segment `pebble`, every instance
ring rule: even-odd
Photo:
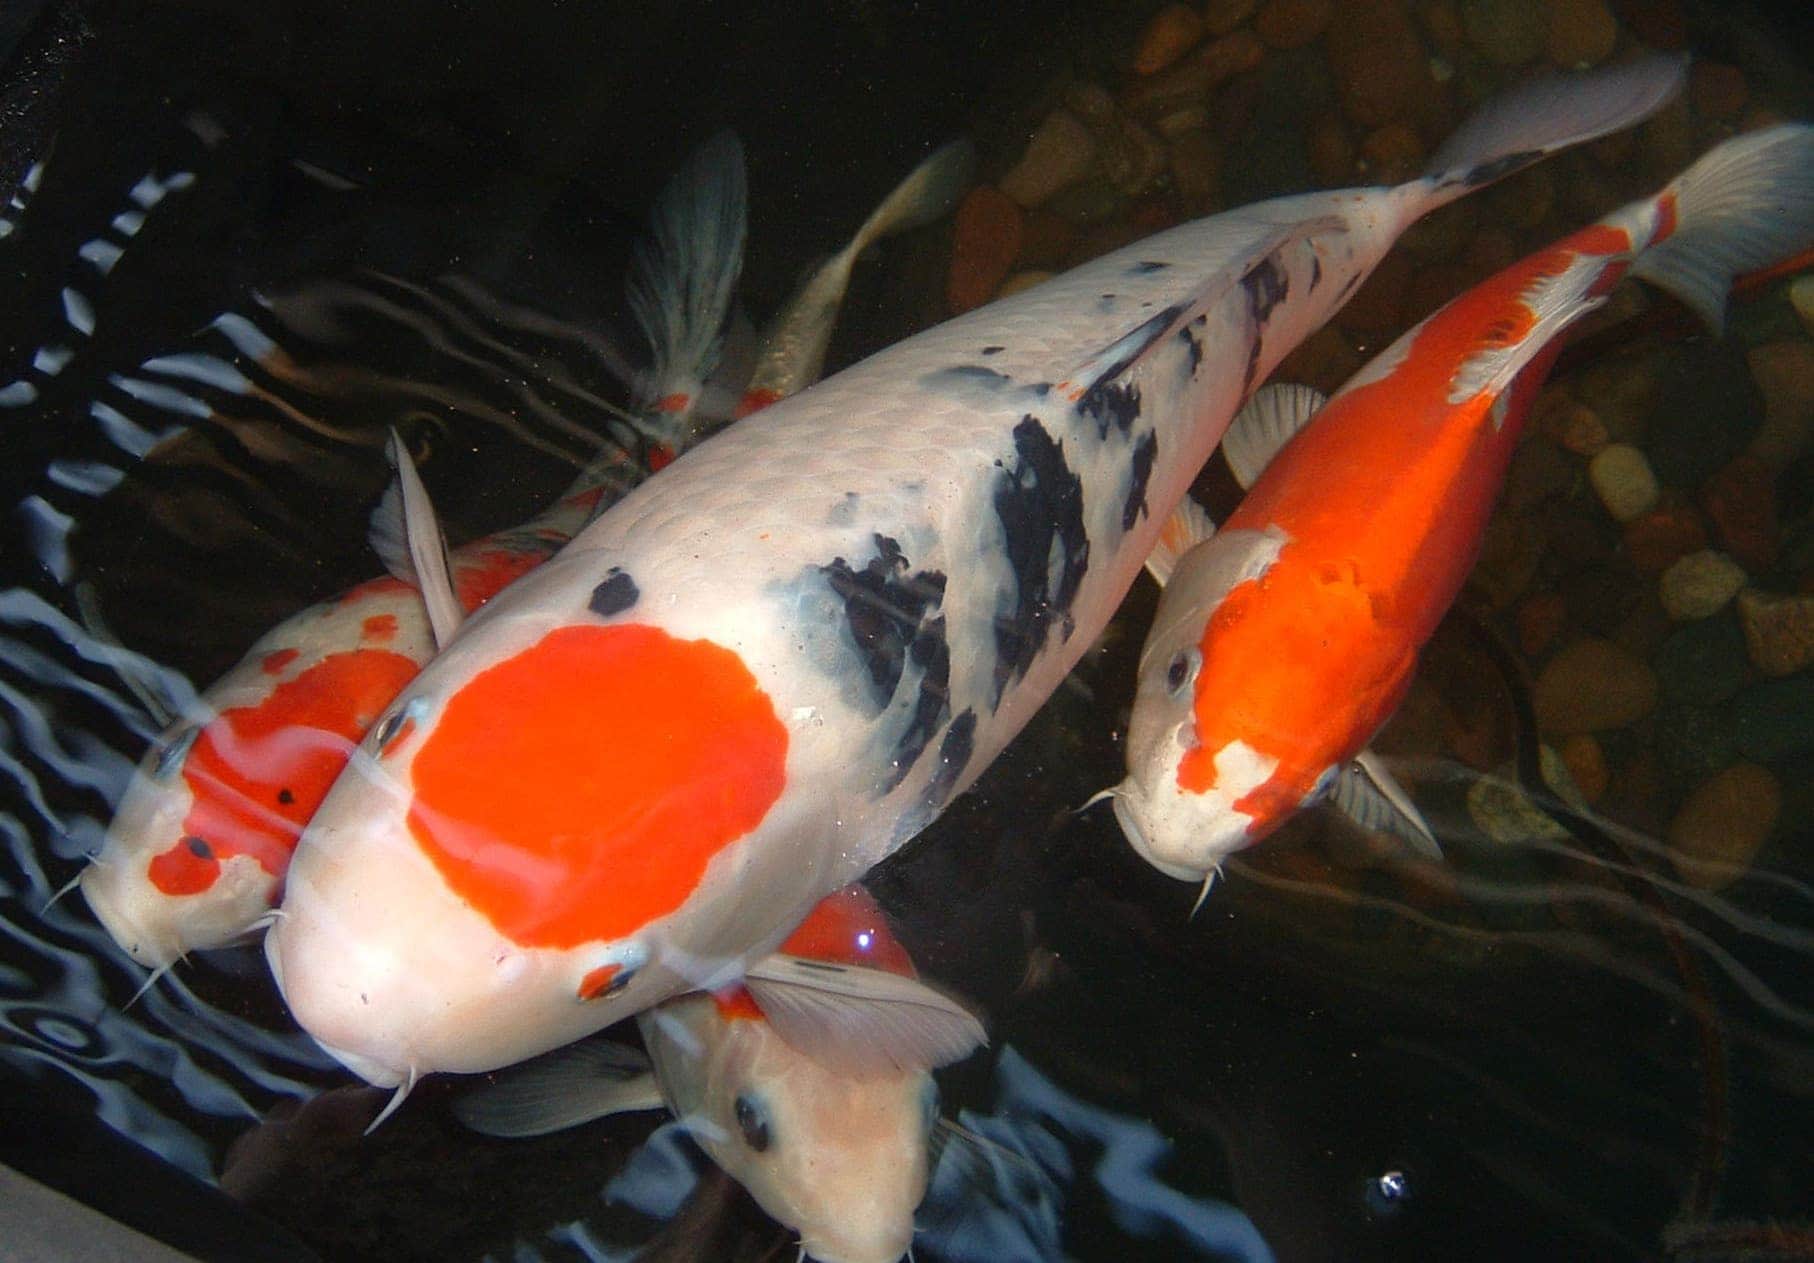
[[[1814,674],[1801,673],[1793,676],[1761,681],[1741,691],[1730,704],[1735,747],[1745,757],[1759,763],[1769,763],[1814,751]]]
[[[1208,0],[1203,16],[1205,28],[1211,35],[1224,35],[1246,22],[1257,6],[1257,0]]]
[[[1752,589],[1740,594],[1736,605],[1749,660],[1763,673],[1770,676],[1788,676],[1814,665],[1814,594],[1779,595]],[[1809,722],[1814,725],[1814,715],[1810,715]]]
[[[1192,216],[1207,214],[1216,206],[1220,183],[1221,149],[1213,135],[1206,130],[1190,130],[1172,136],[1168,141],[1169,170],[1180,201],[1186,213]]]
[[[1706,546],[1707,534],[1700,515],[1693,506],[1679,503],[1662,503],[1657,507],[1625,524],[1623,541],[1626,556],[1633,568],[1642,573],[1661,573],[1681,558]]]
[[[1665,569],[1659,579],[1659,597],[1670,618],[1679,622],[1706,618],[1718,612],[1737,595],[1746,582],[1746,571],[1724,553],[1711,549],[1702,549],[1684,556]]]
[[[1539,841],[1565,842],[1571,835],[1560,824],[1534,804],[1517,784],[1507,776],[1491,776],[1478,779],[1469,787],[1466,800],[1469,814],[1474,823],[1490,840],[1503,846],[1520,846]]]
[[[1735,613],[1724,613],[1677,627],[1662,642],[1651,659],[1664,698],[1672,703],[1711,706],[1730,699],[1743,685],[1748,675],[1747,642]]]
[[[1590,734],[1580,733],[1563,738],[1557,749],[1557,753],[1586,804],[1593,805],[1605,794],[1609,781],[1609,769],[1603,748],[1598,740]]]
[[[1554,642],[1567,622],[1567,607],[1564,598],[1557,592],[1540,592],[1528,596],[1519,604],[1516,615],[1519,648],[1527,659],[1538,659]]]
[[[1617,20],[1603,0],[1547,0],[1547,29],[1544,46],[1545,55],[1554,65],[1567,69],[1584,69],[1605,60],[1615,49],[1618,36]]]
[[[1501,513],[1490,519],[1483,537],[1481,551],[1469,580],[1470,585],[1480,592],[1493,609],[1503,609],[1519,598],[1531,585],[1541,564],[1545,539],[1543,526],[1533,519],[1540,515]]]
[[[1097,140],[1093,131],[1068,110],[1058,109],[1047,115],[1034,132],[1020,160],[999,182],[1000,190],[1021,207],[1032,208],[1040,206],[1061,189],[1083,178],[1094,166],[1097,154]]]
[[[1561,736],[1625,727],[1650,714],[1658,706],[1659,684],[1649,666],[1609,640],[1587,636],[1563,647],[1545,664],[1534,685],[1532,698],[1540,731]]]
[[[1785,467],[1814,447],[1814,344],[1796,337],[1755,346],[1745,357],[1751,376],[1763,398],[1763,422],[1745,450],[1773,468]],[[1800,278],[1795,285],[1814,280],[1814,276]]]
[[[1460,11],[1461,22],[1468,41],[1474,50],[1491,62],[1507,66],[1521,65],[1533,59],[1543,50],[1546,34],[1543,7],[1528,0],[1462,0]]]
[[[1644,452],[1633,446],[1619,443],[1609,445],[1596,455],[1588,466],[1589,477],[1602,502],[1615,521],[1628,522],[1651,510],[1657,503],[1661,491]]]
[[[1057,271],[1069,257],[1077,236],[1076,228],[1047,208],[1026,212],[1023,221],[1020,250],[1016,261],[1024,267]]]
[[[1075,228],[1087,228],[1104,223],[1114,218],[1121,209],[1124,199],[1121,190],[1106,178],[1096,178],[1070,184],[1047,201],[1043,209]]]
[[[982,185],[972,189],[960,205],[955,217],[951,261],[947,284],[947,303],[955,315],[988,302],[1009,272],[1019,252],[1022,230],[1022,212],[1014,200],[994,186]]]
[[[1660,400],[1647,418],[1643,446],[1660,483],[1689,490],[1699,485],[1742,451],[1757,429],[1764,400],[1745,357],[1731,343],[1704,341],[1679,347],[1659,371]]]
[[[1592,458],[1612,442],[1607,427],[1592,408],[1564,397],[1560,402],[1542,410],[1540,417],[1540,428],[1551,440],[1564,449],[1577,455]]]
[[[1263,42],[1271,48],[1283,50],[1299,48],[1317,39],[1329,24],[1334,12],[1333,0],[1266,0],[1254,17],[1254,31]]]
[[[1571,622],[1593,633],[1610,636],[1624,623],[1647,595],[1646,586],[1640,578],[1621,567],[1603,564],[1589,564],[1567,573],[1559,580],[1558,587],[1568,606]]]
[[[1257,67],[1264,56],[1264,49],[1257,37],[1249,31],[1234,31],[1206,46],[1197,57],[1197,61],[1210,72],[1213,83],[1219,83]]]
[[[1168,154],[1164,143],[1133,119],[1121,118],[1108,122],[1099,135],[1099,155],[1101,166],[1111,184],[1125,196],[1139,196],[1166,170]]]
[[[1318,116],[1310,125],[1306,141],[1310,166],[1318,181],[1325,186],[1344,187],[1354,183],[1356,176],[1355,165],[1356,159],[1355,146],[1340,115],[1332,112]]]
[[[1756,456],[1745,454],[1734,459],[1702,486],[1699,501],[1712,526],[1714,539],[1751,573],[1767,571],[1775,559],[1779,541],[1773,474],[1768,466]]]
[[[1706,889],[1722,889],[1744,873],[1775,827],[1781,807],[1781,785],[1767,769],[1741,761],[1722,770],[1695,787],[1670,823],[1667,836],[1673,860],[1686,881]]]
[[[1361,142],[1360,153],[1363,164],[1362,172],[1368,183],[1397,185],[1418,174],[1424,165],[1426,150],[1422,140],[1415,128],[1403,121],[1389,124],[1370,133]]]
[[[1788,286],[1788,298],[1798,318],[1809,333],[1814,336],[1814,274],[1798,277]]]
[[[1507,470],[1501,502],[1508,511],[1518,511],[1549,498],[1567,495],[1573,488],[1578,477],[1578,464],[1552,445],[1544,443],[1522,443],[1515,450]]]
[[[1641,437],[1647,420],[1662,396],[1658,372],[1659,357],[1643,354],[1605,356],[1575,375],[1571,385],[1577,399],[1594,409],[1616,441],[1632,442]]]
[[[1170,4],[1158,12],[1147,25],[1138,42],[1132,68],[1137,74],[1150,75],[1165,69],[1174,63],[1203,38],[1205,31],[1204,19],[1193,9],[1183,4]]]
[[[1341,21],[1332,23],[1325,32],[1325,45],[1343,109],[1349,119],[1362,128],[1370,130],[1401,119],[1418,118],[1435,96],[1435,84],[1404,0],[1346,0]]]

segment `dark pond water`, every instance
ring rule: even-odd
[[[630,243],[666,174],[714,130],[736,128],[749,154],[750,233],[740,298],[761,319],[918,159],[954,135],[977,139],[983,179],[1003,179],[1035,124],[1088,84],[1121,94],[1152,5],[230,4],[21,2],[0,15],[0,255],[0,500],[0,1160],[205,1258],[791,1259],[795,1244],[669,1123],[634,1115],[527,1142],[478,1138],[452,1119],[453,1085],[431,1081],[373,1136],[359,1134],[377,1102],[290,1025],[255,949],[200,953],[151,987],[64,885],[77,874],[157,726],[127,681],[155,677],[178,699],[221,675],[273,623],[374,573],[365,540],[387,426],[403,429],[456,541],[524,520],[555,494],[615,420],[638,349],[621,296]],[[914,1254],[929,1259],[1814,1258],[1814,994],[1814,675],[1756,668],[1732,610],[1672,621],[1633,533],[1606,518],[1575,449],[1534,425],[1477,580],[1429,649],[1414,696],[1383,738],[1446,846],[1445,866],[1409,861],[1315,812],[1241,860],[1193,918],[1193,892],[1138,863],[1107,812],[1072,809],[1118,777],[1135,658],[1156,597],[1142,580],[1105,639],[980,785],[870,881],[920,967],[987,1015],[990,1049],[939,1074],[946,1115],[976,1134],[978,1159],[937,1168]],[[1295,367],[1337,382],[1480,259],[1535,246],[1761,111],[1811,116],[1805,12],[1618,3],[1619,37],[1682,42],[1724,69],[1672,123],[1476,206],[1408,254],[1398,295]],[[1650,454],[1671,508],[1693,515],[1711,481],[1788,398],[1807,342],[1782,281],[1746,293],[1719,343],[1654,302],[1563,359],[1556,387]],[[1015,259],[1014,271],[1056,268],[1197,210],[1314,186],[1325,119],[1364,148],[1371,133],[1341,118],[1319,43],[1282,51],[1270,35],[1260,58],[1162,128],[1175,164],[1145,192],[1074,193],[1041,221],[1058,243]],[[833,369],[945,316],[950,220],[893,240],[860,268],[829,357]],[[1642,663],[1661,699],[1638,718],[1586,732],[1536,731],[1530,683],[1584,637]],[[1761,768],[1777,810],[1712,880],[1669,850],[1697,789],[1735,764]],[[1748,586],[1777,597],[1814,594],[1814,471],[1804,446],[1770,471],[1769,557],[1746,567]],[[1482,48],[1567,4],[1414,4],[1413,35],[1457,82],[1515,76]],[[1541,735],[1596,808],[1569,828],[1496,809],[1530,783]],[[1188,130],[1214,134],[1218,188],[1194,190],[1177,164]],[[1712,510],[1694,528],[1737,553]],[[1335,3],[1337,25],[1377,6]]]

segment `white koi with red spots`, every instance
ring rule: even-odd
[[[1527,412],[1570,324],[1599,305],[1627,271],[1674,291],[1718,330],[1732,279],[1814,244],[1814,128],[1789,124],[1718,145],[1660,195],[1633,204],[1490,277],[1406,333],[1326,402],[1297,395],[1299,416],[1269,428],[1259,405],[1244,414],[1283,441],[1232,516],[1204,542],[1182,548],[1205,530],[1182,525],[1156,570],[1170,574],[1142,655],[1127,748],[1128,778],[1109,792],[1125,834],[1138,854],[1172,877],[1208,882],[1222,858],[1265,837],[1297,810],[1331,792],[1404,827],[1410,807],[1381,808],[1379,775],[1349,767],[1404,697],[1421,651],[1471,570]]]
[[[1470,126],[1442,153],[1439,173],[1397,187],[1288,197],[1179,227],[909,339],[714,437],[644,484],[468,623],[395,704],[411,733],[358,750],[305,833],[266,952],[294,1016],[328,1050],[370,1082],[396,1086],[432,1070],[487,1070],[570,1041],[682,993],[748,979],[777,993],[813,991],[806,974],[761,977],[761,964],[818,900],[860,876],[931,822],[1023,726],[1105,625],[1171,512],[1250,388],[1362,281],[1402,230],[1418,216],[1557,147],[1637,121],[1680,86],[1679,63],[1652,60],[1527,90]],[[963,1046],[947,1014],[859,991],[827,989],[799,1010],[815,1056],[852,1066],[933,1064]]]

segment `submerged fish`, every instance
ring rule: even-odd
[[[1570,325],[1600,304],[1628,271],[1677,294],[1717,332],[1734,275],[1764,266],[1814,242],[1814,128],[1789,124],[1726,141],[1666,188],[1520,261],[1451,302],[1392,344],[1326,402],[1305,387],[1263,391],[1232,428],[1224,450],[1250,492],[1215,533],[1187,500],[1154,560],[1165,590],[1143,650],[1127,744],[1128,778],[1108,793],[1133,849],[1164,873],[1208,884],[1223,857],[1266,836],[1296,811],[1327,796],[1364,823],[1386,827],[1427,848],[1434,843],[1414,808],[1363,749],[1404,698],[1420,653],[1472,568],[1526,414]]]
[[[894,1069],[857,1077],[839,1072],[780,1038],[746,988],[735,986],[670,999],[637,1015],[649,1061],[620,1044],[591,1039],[501,1073],[496,1081],[462,1098],[454,1110],[469,1126],[492,1135],[523,1136],[558,1130],[613,1113],[667,1107],[719,1166],[745,1186],[765,1212],[800,1235],[803,1252],[821,1263],[896,1263],[912,1244],[915,1212],[926,1192],[932,1131],[938,1119],[938,1087],[926,1070]],[[782,951],[832,969],[870,969],[913,978],[915,969],[873,899],[858,885],[822,900],[783,945]]]
[[[964,1012],[775,964],[769,956],[819,899],[854,880],[929,824],[1025,724],[1106,624],[1176,504],[1252,385],[1350,294],[1415,218],[1559,147],[1637,121],[1678,89],[1680,64],[1648,60],[1527,89],[1462,129],[1428,176],[1400,186],[1288,197],[1175,228],[904,341],[708,440],[626,497],[541,568],[477,614],[405,692],[356,754],[305,832],[266,954],[295,1018],[332,1054],[372,1083],[405,1087],[430,1070],[487,1070],[563,1044],[685,992],[745,980],[776,1024],[781,994],[800,996],[783,1037],[851,1070],[932,1065],[967,1052],[979,1034]]]

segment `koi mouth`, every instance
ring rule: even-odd
[[[1133,805],[1134,795],[1126,789],[1131,782],[1125,782],[1111,791],[1113,812],[1129,844],[1142,859],[1164,874],[1178,880],[1198,882],[1206,876],[1203,871],[1167,861],[1155,855],[1148,842]]]

